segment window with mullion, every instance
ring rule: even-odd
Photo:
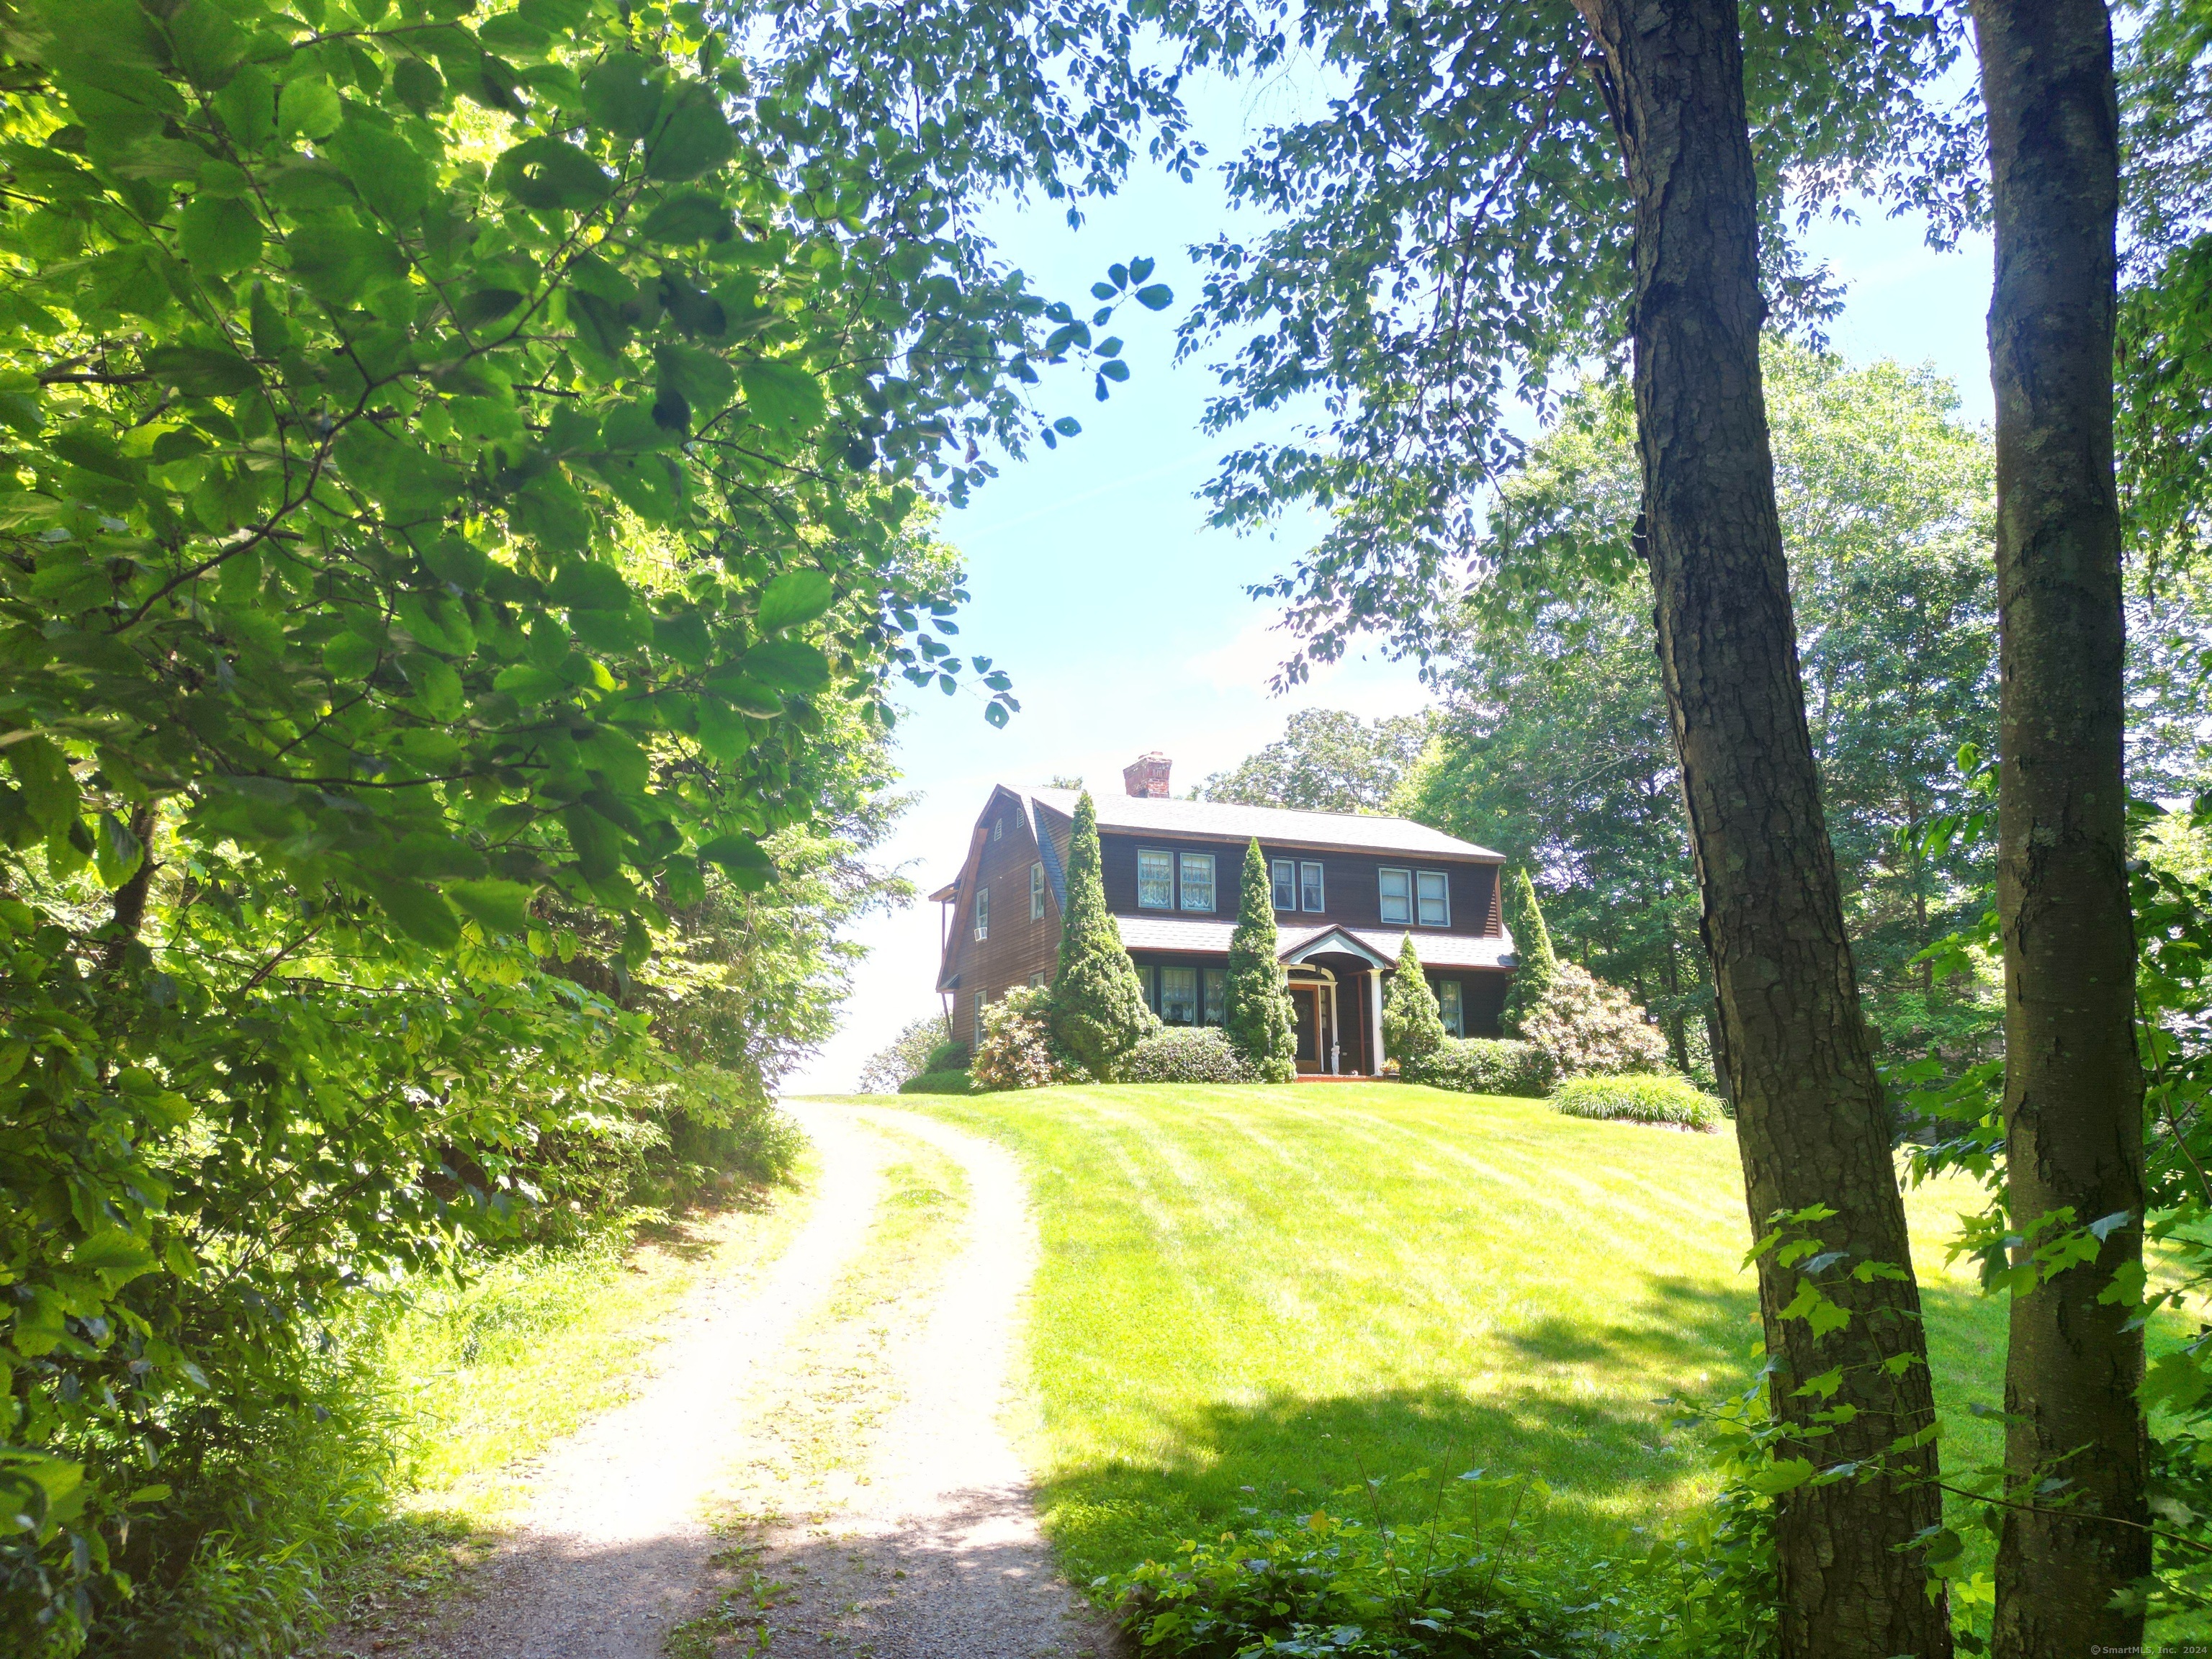
[[[1296,860],[1288,859],[1275,859],[1272,862],[1273,908],[1279,911],[1293,912],[1298,908],[1298,878]]]
[[[1201,973],[1201,1003],[1200,1023],[1208,1027],[1220,1027],[1225,1024],[1226,969],[1206,969]]]
[[[1464,1037],[1464,1006],[1462,981],[1455,980],[1439,980],[1436,984],[1441,1021],[1447,1033],[1455,1037]]]
[[[1139,850],[1138,854],[1138,902],[1140,908],[1172,910],[1175,905],[1174,856],[1164,851]]]
[[[1418,915],[1419,924],[1425,927],[1449,927],[1450,920],[1448,875],[1443,872],[1420,871],[1417,878]]]
[[[1212,912],[1216,908],[1215,887],[1215,860],[1212,854],[1183,853],[1179,855],[1181,892],[1180,908],[1188,911]]]
[[[1033,921],[1043,920],[1045,915],[1045,901],[1046,882],[1042,863],[1033,863],[1030,871],[1030,893],[1031,917]]]
[[[1199,971],[1196,968],[1163,966],[1158,969],[1159,985],[1158,1017],[1168,1026],[1194,1026],[1199,1024]]]
[[[1385,923],[1410,925],[1413,919],[1413,873],[1409,869],[1384,867],[1378,871],[1380,918]]]
[[[1326,909],[1323,865],[1317,861],[1305,861],[1300,865],[1300,908],[1307,913],[1322,913]]]

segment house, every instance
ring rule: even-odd
[[[1409,933],[1452,1033],[1495,1036],[1515,959],[1501,914],[1500,854],[1405,819],[1172,799],[1167,757],[1148,753],[1124,770],[1125,793],[1096,796],[1105,896],[1154,1011],[1169,1025],[1219,1025],[1224,1020],[1227,961],[1247,845],[1256,837],[1269,864],[1280,955],[1293,999],[1301,1073],[1374,1075],[1381,1067],[1383,982],[1395,972],[1401,939]],[[1076,791],[994,787],[975,823],[958,877],[930,896],[943,906],[939,983],[952,1029],[964,1042],[980,1037],[982,1008],[1011,988],[1048,983],[1057,963]]]

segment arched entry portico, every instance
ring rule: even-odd
[[[1381,1026],[1382,975],[1393,965],[1343,929],[1331,927],[1281,952],[1298,1025],[1298,1070],[1310,1073],[1377,1075],[1382,1058]]]

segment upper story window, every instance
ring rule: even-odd
[[[1319,861],[1304,861],[1300,866],[1300,908],[1305,912],[1320,913],[1326,909],[1323,866]]]
[[[1005,819],[1001,817],[994,820],[992,839],[995,842],[1003,839]]]
[[[1181,907],[1183,910],[1210,912],[1215,909],[1215,858],[1212,854],[1185,853],[1179,855],[1181,889]]]
[[[1031,921],[1042,920],[1045,915],[1045,901],[1046,882],[1042,864],[1039,862],[1031,866],[1030,884]]]
[[[1138,854],[1138,904],[1141,908],[1173,909],[1175,898],[1174,858],[1168,852],[1139,850]]]
[[[1448,1034],[1456,1038],[1466,1036],[1462,981],[1456,980],[1440,980],[1436,986],[1442,1023]]]
[[[1448,872],[1385,867],[1378,871],[1380,919],[1385,923],[1447,927],[1450,921]]]
[[[1272,861],[1273,907],[1279,911],[1295,911],[1297,908],[1297,876],[1296,861],[1289,859],[1276,859]]]
[[[1429,927],[1449,927],[1450,921],[1448,876],[1443,872],[1420,871],[1417,877],[1418,918],[1420,925]]]
[[[989,890],[988,886],[979,886],[975,896],[974,937],[978,941],[987,939],[989,933]]]
[[[1413,873],[1409,869],[1384,867],[1378,870],[1380,919],[1384,923],[1410,925],[1413,915]]]

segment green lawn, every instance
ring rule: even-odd
[[[924,1109],[1004,1141],[1025,1162],[1045,1249],[1028,1332],[1037,1415],[1031,1431],[1047,1528],[1079,1577],[1125,1566],[1250,1504],[1419,1468],[1539,1472],[1556,1490],[1554,1523],[1606,1548],[1626,1529],[1677,1516],[1709,1486],[1696,1444],[1668,1437],[1657,1395],[1712,1397],[1742,1386],[1756,1333],[1752,1276],[1739,1267],[1748,1233],[1733,1137],[1565,1119],[1544,1103],[1378,1084],[1283,1088],[1165,1086],[1063,1089],[931,1102]],[[1970,1468],[1996,1455],[1994,1431],[1963,1408],[1993,1395],[2003,1346],[2003,1310],[1941,1261],[1957,1213],[1974,1201],[1964,1186],[1922,1189],[1910,1197],[1951,1467]]]

